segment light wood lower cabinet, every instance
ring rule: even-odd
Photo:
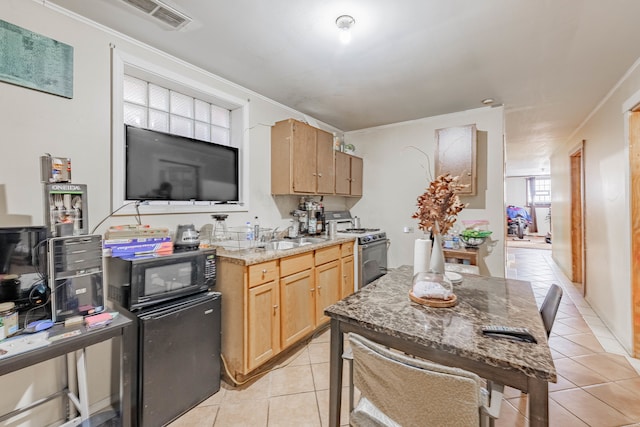
[[[353,292],[353,242],[326,247],[300,254],[246,266],[222,257],[218,257],[216,290],[222,292],[222,353],[229,372],[237,380],[243,380],[253,371],[284,350],[310,335],[318,327],[326,323],[328,319],[324,315],[324,309],[341,298]]]
[[[354,256],[348,256],[341,259],[341,272],[342,276],[341,285],[341,298],[344,298],[354,293]]]
[[[249,289],[247,313],[247,323],[248,340],[247,344],[248,360],[248,369],[251,370],[259,366],[273,357],[280,351],[280,305],[279,287],[276,281],[272,281]]]
[[[341,284],[340,275],[340,263],[338,259],[321,265],[315,268],[316,289],[315,298],[315,320],[316,326],[320,326],[328,322],[329,318],[324,315],[324,309],[333,304],[340,299]]]
[[[282,310],[281,314],[282,348],[286,348],[304,337],[313,331],[315,327],[314,316],[314,282],[313,269],[309,269],[280,279],[281,303]]]

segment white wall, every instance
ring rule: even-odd
[[[3,0],[0,4],[0,16],[3,20],[70,45],[74,48],[74,94],[72,100],[0,82],[0,132],[3,166],[0,170],[0,207],[6,206],[6,213],[31,216],[33,225],[43,225],[43,207],[38,158],[45,153],[72,158],[72,181],[88,185],[89,227],[93,228],[111,212],[111,68],[111,45],[124,52],[241,99],[249,99],[249,123],[244,133],[250,142],[249,174],[250,186],[250,211],[231,214],[228,220],[230,226],[243,224],[257,215],[263,226],[287,226],[290,212],[298,198],[285,196],[275,198],[270,195],[270,127],[274,122],[292,117],[303,120],[303,115],[254,93],[141,45],[52,10],[38,2],[21,0]],[[0,401],[0,413],[10,412],[22,400],[27,401],[44,396],[43,388],[54,389],[59,380],[60,372],[55,361],[2,377],[3,390],[8,391]],[[109,387],[103,380],[109,368],[110,346],[106,344],[91,353],[89,358],[91,381],[90,400],[93,404],[109,397]],[[142,223],[174,229],[180,223],[192,223],[199,227],[213,221],[209,213],[196,214],[152,215],[143,216]],[[53,403],[29,417],[29,422],[20,425],[46,425],[60,418],[60,405]],[[134,224],[132,216],[116,216],[104,223],[96,232],[102,234],[110,224]],[[330,209],[345,209],[345,198],[327,197],[324,202]],[[330,131],[336,130],[321,123],[320,127]],[[33,386],[37,377],[38,387]]]
[[[424,235],[417,227],[417,220],[410,218],[416,210],[417,197],[423,193],[433,177],[435,142],[435,133],[437,129],[476,123],[478,131],[478,196],[461,199],[471,204],[458,215],[459,219],[485,219],[490,221],[493,243],[483,245],[480,250],[480,265],[482,274],[504,277],[504,225],[503,108],[482,108],[468,111],[346,133],[344,142],[356,145],[356,154],[364,158],[364,197],[353,206],[352,213],[362,218],[363,227],[382,227],[391,240],[389,259],[390,268],[413,263],[414,240]],[[413,227],[414,233],[403,233],[404,226]]]
[[[570,198],[571,192],[569,155],[585,140],[584,156],[585,240],[586,255],[585,264],[586,299],[622,344],[629,352],[632,347],[632,316],[630,262],[629,176],[628,137],[625,130],[627,120],[622,106],[633,98],[639,103],[640,73],[637,62],[613,90],[589,119],[562,147],[555,151],[551,159],[553,231],[553,257],[567,275],[571,277],[571,247]]]

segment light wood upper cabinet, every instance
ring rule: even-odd
[[[352,156],[342,152],[335,152],[335,192],[337,195],[354,196],[362,196],[362,186],[363,160],[358,157]]]
[[[460,176],[460,183],[469,185],[458,194],[465,196],[476,195],[477,175],[476,167],[477,135],[477,131],[475,123],[470,125],[440,129],[436,130],[436,143],[435,164],[436,176],[447,173],[449,173],[453,176]]]
[[[275,123],[271,130],[271,188],[272,194],[334,194],[335,175],[333,151],[333,135],[329,133],[293,119],[289,119]]]

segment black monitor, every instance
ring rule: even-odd
[[[7,276],[16,275],[20,281],[22,289],[29,289],[35,284],[45,281],[47,273],[47,231],[45,226],[26,226],[24,227],[0,227],[0,281]]]

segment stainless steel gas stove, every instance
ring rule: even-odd
[[[387,253],[390,242],[387,238],[386,233],[378,228],[373,228],[353,227],[360,222],[358,218],[352,217],[349,211],[331,211],[324,214],[327,221],[335,221],[337,224],[337,233],[341,236],[355,237],[356,245],[356,259],[354,264],[357,266],[356,277],[358,278],[355,289],[359,289],[387,273]]]

